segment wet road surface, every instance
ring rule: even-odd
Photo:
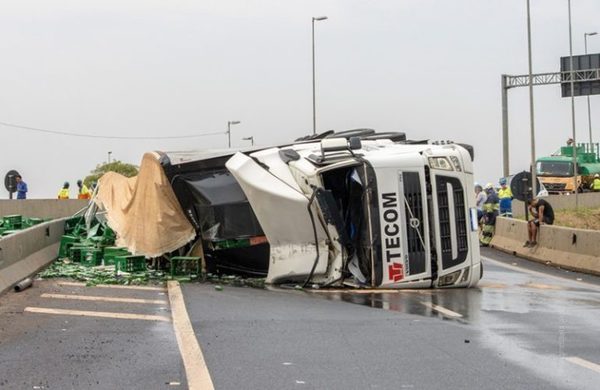
[[[172,327],[166,291],[159,290],[88,287],[70,284],[61,284],[56,281],[37,281],[33,287],[21,293],[10,292],[0,297],[0,389],[161,389],[186,388],[185,374]]]
[[[598,389],[600,380],[600,278],[547,267],[489,250],[484,250],[484,277],[478,288],[454,290],[356,291],[328,290],[263,290],[225,286],[222,292],[210,284],[186,284],[181,287],[192,327],[190,333],[199,343],[215,389]],[[186,375],[171,321],[171,311],[165,291],[88,287],[43,280],[21,294],[9,293],[0,297],[0,389],[115,389],[119,388],[146,389],[187,388]]]
[[[224,291],[217,291],[209,285],[185,285],[184,291],[187,307],[216,388],[231,389],[290,388],[325,389],[358,388],[401,389],[487,389],[510,388],[545,389],[598,389],[600,381],[600,285],[597,278],[550,268],[491,251],[485,251],[484,277],[479,288],[455,290],[424,290],[377,293],[327,290],[304,292],[291,290],[265,291],[226,287]]]

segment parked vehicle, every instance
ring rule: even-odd
[[[600,173],[600,159],[598,153],[598,144],[595,144],[593,150],[590,144],[581,143],[577,147],[577,184],[575,187],[573,160],[574,147],[571,145],[561,147],[558,152],[550,156],[538,158],[536,162],[536,166],[537,174],[543,184],[550,194],[559,194],[581,192],[588,189],[596,174]]]
[[[336,133],[330,132],[298,140],[292,144],[252,150],[187,153],[161,153],[161,163],[185,214],[200,236],[211,268],[266,276],[269,284],[291,283],[324,286],[360,285],[376,288],[469,287],[477,284],[482,272],[477,231],[477,214],[471,191],[473,187],[473,151],[471,147],[447,142],[407,141],[404,133],[377,133],[369,128]]]

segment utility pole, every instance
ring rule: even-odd
[[[533,88],[532,63],[531,34],[530,9],[530,0],[527,0],[527,27],[528,49],[529,90],[530,121],[531,156],[530,170],[532,179],[532,188],[533,192],[532,196],[537,196],[537,179],[536,164],[535,141],[534,109]]]
[[[594,147],[592,135],[591,115],[590,98],[589,93],[587,96],[588,119],[589,134],[590,152],[594,154]],[[588,32],[584,33],[584,40],[585,52],[586,56],[588,54],[587,43],[587,37],[597,35],[597,32],[593,32],[587,33]]]
[[[228,148],[231,148],[231,125],[234,125],[242,123],[239,121],[228,121],[227,127],[228,141]]]
[[[572,148],[573,162],[573,176],[575,196],[575,209],[578,209],[578,194],[579,190],[578,181],[577,150],[576,133],[575,111],[574,94],[574,81],[575,75],[573,63],[572,37],[571,10],[571,0],[568,0],[568,9],[569,31],[570,66],[571,75],[570,80],[571,102],[572,128],[572,136],[573,144]]]

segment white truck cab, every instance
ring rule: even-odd
[[[472,156],[466,148],[457,144],[401,143],[385,138],[378,139],[338,138],[328,138],[250,152],[234,154],[225,164],[245,194],[270,246],[267,283],[290,282],[321,286],[351,285],[379,288],[470,287],[477,284],[482,272],[477,231],[476,210],[471,190],[473,186],[473,171]]]

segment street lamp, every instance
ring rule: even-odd
[[[315,21],[323,21],[329,18],[326,16],[322,16],[318,17],[312,17],[312,77],[313,107],[313,134],[316,134],[316,107],[315,86],[315,40],[314,35],[315,37],[314,31]]]
[[[245,137],[241,139],[244,140],[251,141],[251,146],[254,146],[254,137],[252,136],[248,136],[250,137]]]
[[[573,62],[572,37],[571,8],[571,0],[568,0],[568,11],[569,33],[570,64],[569,68],[570,72],[570,82],[571,104],[572,128],[572,137],[573,141],[572,146],[573,154],[572,152],[573,170],[574,175],[573,179],[575,195],[575,209],[578,209],[578,183],[577,179],[578,175],[577,152],[576,129],[575,111],[574,92],[574,80],[575,76]]]
[[[109,151],[108,154],[108,162],[110,165],[111,161],[111,157],[112,151]]]
[[[228,128],[227,132],[228,136],[228,147],[231,148],[231,125],[236,125],[242,123],[239,121],[228,121]]]
[[[590,148],[591,153],[594,153],[594,148],[592,138],[591,114],[590,101],[590,97],[588,94],[587,97],[588,119],[589,132],[589,136]],[[586,56],[588,54],[587,45],[587,37],[597,35],[597,32],[593,32],[587,33],[587,31],[584,35],[585,52]]]
[[[531,31],[530,10],[530,0],[527,0],[527,28],[528,50],[528,60],[529,100],[530,122],[531,157],[530,167],[532,183],[533,197],[537,196],[537,175],[536,166],[535,135],[534,112],[533,84],[532,67]]]

